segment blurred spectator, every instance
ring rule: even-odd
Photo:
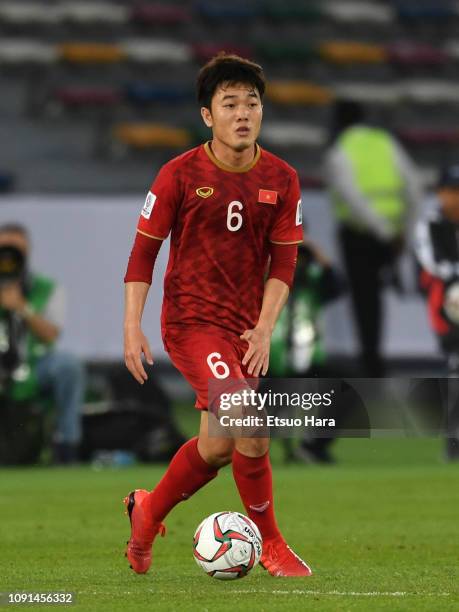
[[[435,204],[418,223],[415,234],[415,250],[421,269],[420,285],[428,297],[428,308],[431,327],[436,334],[447,361],[449,376],[453,378],[459,377],[459,197],[459,164],[446,167],[441,175],[437,190],[437,198]],[[459,405],[456,394],[450,387],[447,426],[447,457],[452,460],[459,460]]]
[[[57,411],[56,427],[53,436],[53,453],[55,463],[71,463],[75,461],[81,436],[81,411],[84,388],[84,377],[82,365],[75,357],[55,350],[54,345],[64,325],[64,291],[53,280],[30,271],[28,261],[30,250],[30,242],[27,230],[18,223],[0,226],[0,394],[10,403],[42,399],[52,401]]]
[[[320,330],[320,318],[323,307],[342,295],[345,290],[345,283],[342,275],[312,241],[308,240],[298,249],[298,258],[293,285],[286,305],[280,315],[272,336],[270,356],[270,376],[301,377],[321,376],[326,365],[326,357]]]
[[[325,174],[339,228],[339,238],[350,286],[352,304],[360,345],[363,376],[378,377],[385,375],[380,347],[381,343],[383,315],[382,310],[382,290],[387,283],[399,288],[396,263],[404,247],[409,228],[414,221],[422,195],[418,175],[410,159],[389,133],[366,123],[363,106],[355,102],[341,101],[335,107],[330,146],[325,162]]]
[[[289,391],[290,384],[281,378],[316,378],[318,392],[322,384],[321,378],[329,379],[344,376],[344,372],[336,372],[328,363],[320,332],[321,315],[325,306],[340,297],[346,290],[346,284],[342,275],[312,241],[308,240],[299,247],[297,265],[293,284],[288,301],[280,316],[273,333],[271,344],[269,376],[279,380],[270,380],[269,387],[276,392]],[[363,405],[349,386],[337,380],[335,384],[341,388],[340,401],[327,408],[321,408],[317,416],[321,418],[335,418],[338,431],[345,428],[357,430],[356,435],[368,435],[368,417]],[[297,459],[307,463],[318,463],[327,464],[334,463],[334,459],[330,451],[332,442],[336,439],[328,430],[317,437],[304,437],[296,447],[291,439],[283,439],[284,452],[286,460]],[[324,383],[324,391],[328,391],[332,381],[328,380]]]

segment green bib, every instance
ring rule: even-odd
[[[405,212],[405,207],[403,195],[404,183],[397,166],[395,152],[391,137],[384,130],[362,126],[356,126],[345,131],[339,139],[338,144],[351,164],[356,185],[366,198],[375,212],[389,222],[396,231],[402,231]],[[345,201],[337,194],[333,192],[332,197],[337,218],[343,223],[358,228],[358,223],[352,219],[352,212]]]
[[[291,291],[288,302],[280,315],[272,334],[270,353],[270,375],[278,377],[282,376],[286,377],[305,372],[313,366],[323,365],[325,358],[325,354],[317,324],[321,308],[318,286],[322,273],[321,267],[311,263],[307,268],[303,282],[296,284]]]
[[[22,401],[36,396],[38,389],[38,383],[36,377],[35,368],[37,360],[44,355],[50,350],[51,345],[41,342],[38,338],[28,331],[26,335],[26,362],[19,367],[14,374],[10,395],[15,401]],[[39,314],[43,313],[54,291],[56,285],[51,279],[35,274],[32,278],[31,288],[27,296],[27,300],[35,312]],[[0,308],[0,323],[4,316],[5,311]]]

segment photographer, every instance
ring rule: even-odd
[[[436,335],[446,359],[451,388],[457,392],[457,379],[459,375],[459,245],[458,241],[459,229],[459,164],[454,164],[447,167],[442,171],[436,192],[436,201],[433,207],[429,209],[417,225],[415,246],[416,254],[421,269],[420,286],[427,297],[430,325]],[[446,459],[453,461],[459,460],[459,404],[454,393],[450,393],[447,420]]]
[[[81,435],[81,410],[84,388],[84,375],[82,365],[75,357],[55,350],[54,345],[60,334],[64,323],[64,299],[63,290],[53,280],[31,272],[28,266],[30,242],[27,230],[19,224],[0,225],[0,392],[1,404],[43,399],[51,399],[57,411],[55,430],[53,436],[53,458],[55,463],[63,464],[74,463]]]

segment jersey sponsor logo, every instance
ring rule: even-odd
[[[150,191],[149,191],[145,201],[145,203],[141,212],[141,215],[146,219],[150,219],[150,218],[157,196]]]
[[[297,205],[295,226],[299,226],[302,225],[302,202],[300,198]]]
[[[274,205],[277,203],[277,198],[278,194],[276,191],[261,189],[259,190],[258,199],[258,203],[264,203]]]
[[[214,189],[211,187],[201,187],[197,189],[196,190],[196,194],[203,198],[207,198],[214,194]]]

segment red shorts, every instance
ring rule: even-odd
[[[219,393],[233,391],[237,389],[253,388],[257,381],[247,373],[246,367],[242,365],[242,360],[248,348],[248,342],[242,340],[235,334],[213,326],[186,326],[182,327],[168,327],[163,334],[164,346],[170,357],[173,364],[181,373],[196,393],[196,399],[195,408],[202,410],[207,410],[209,405],[209,397],[208,392],[210,383],[212,390],[218,384]],[[252,382],[249,386],[247,378]]]

